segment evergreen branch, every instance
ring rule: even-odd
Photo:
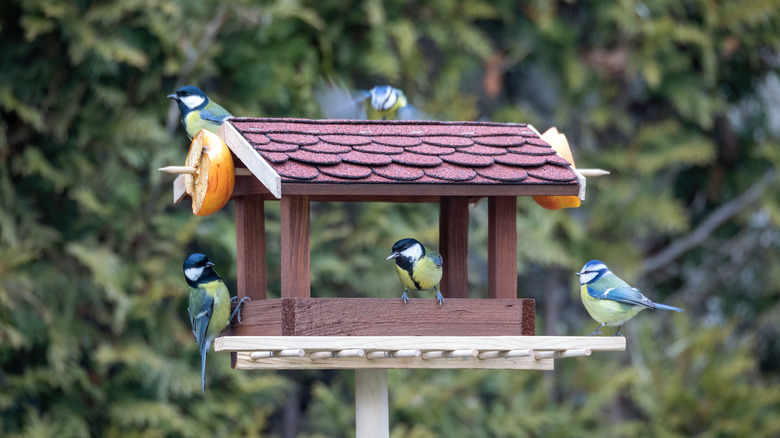
[[[195,46],[190,46],[185,52],[187,56],[176,83],[174,90],[178,89],[185,85],[188,78],[202,56],[213,43],[218,33],[225,21],[227,9],[226,4],[220,4],[211,21],[204,27],[204,31],[201,37]],[[166,122],[166,131],[169,136],[173,136],[179,121],[179,113],[176,105],[173,101],[169,106]]]
[[[667,265],[686,252],[702,244],[719,226],[757,201],[768,186],[774,182],[776,174],[775,169],[770,169],[745,192],[718,208],[695,229],[691,233],[680,239],[675,241],[658,253],[645,259],[639,270],[638,276],[643,276],[648,273]]]

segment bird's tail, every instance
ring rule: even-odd
[[[212,340],[212,338],[206,338],[202,345],[200,346],[201,364],[201,379],[202,393],[205,393],[205,371],[207,354],[208,354]]]
[[[673,311],[678,312],[683,312],[684,310],[680,308],[672,306],[670,306],[658,303],[655,303],[655,309],[661,309]]]

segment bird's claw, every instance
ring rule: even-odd
[[[241,313],[244,302],[248,300],[251,301],[250,297],[244,297],[238,300],[238,297],[231,297],[231,303],[238,301],[238,305],[236,307],[232,314],[230,315],[229,324],[236,316],[238,323],[242,325],[243,323],[241,316]]]
[[[404,304],[407,304],[408,300],[407,292],[405,291],[404,291],[401,298]]]
[[[439,305],[441,308],[441,306],[445,301],[445,300],[443,296],[440,291],[439,292],[437,288],[436,293],[436,298]]]
[[[603,335],[602,331],[596,330],[591,333],[592,334],[586,335],[589,336]]]

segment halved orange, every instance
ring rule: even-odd
[[[187,156],[186,165],[196,169],[195,174],[184,174],[185,191],[192,197],[192,210],[194,214],[204,216],[212,214],[224,207],[230,198],[235,185],[235,171],[231,153],[228,147],[222,139],[214,133],[202,129],[193,139]]]

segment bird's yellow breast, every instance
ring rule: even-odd
[[[611,300],[600,299],[594,298],[588,294],[588,285],[581,285],[581,299],[587,311],[594,320],[608,326],[619,326],[636,315],[636,314],[645,309],[645,307],[624,304]]]
[[[212,316],[206,334],[208,336],[218,336],[227,326],[231,309],[229,292],[223,281],[215,281],[203,284],[200,287],[205,289],[207,293],[214,301]]]
[[[404,269],[396,265],[397,273],[402,283],[406,289],[417,290],[425,290],[432,289],[440,283],[442,276],[442,267],[437,265],[430,257],[424,257],[413,263],[412,276]]]

